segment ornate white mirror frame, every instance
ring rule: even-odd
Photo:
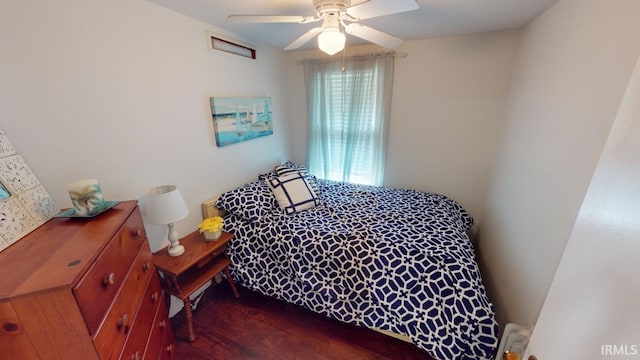
[[[44,187],[19,154],[4,132],[0,128],[0,213],[5,215],[0,217],[0,252],[4,249],[38,227],[59,212],[59,209]]]

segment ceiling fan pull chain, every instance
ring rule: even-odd
[[[342,52],[342,69],[341,67],[342,73],[344,73],[346,72],[346,44],[345,42],[345,46]]]

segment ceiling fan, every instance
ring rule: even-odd
[[[394,48],[401,44],[404,40],[370,27],[357,23],[361,20],[403,12],[419,9],[418,3],[414,0],[313,0],[313,6],[316,16],[260,15],[232,15],[228,17],[229,21],[248,23],[299,23],[303,24],[322,21],[322,25],[311,29],[287,46],[284,50],[291,50],[299,48],[317,35],[319,49],[332,56],[343,49],[346,41],[345,33],[358,37],[386,48]]]

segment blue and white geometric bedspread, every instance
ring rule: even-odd
[[[253,223],[230,213],[225,222],[225,229],[236,234],[228,249],[232,264],[231,268],[235,281],[248,288],[307,308],[330,317],[354,324],[408,335],[415,344],[438,360],[469,359],[492,359],[498,340],[498,329],[492,305],[487,297],[475,259],[473,247],[466,233],[473,220],[461,206],[445,196],[417,191],[348,184],[318,179],[321,204],[315,208],[286,216],[277,208]]]

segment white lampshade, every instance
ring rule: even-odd
[[[173,185],[164,185],[162,186],[154,187],[148,192],[146,200],[146,217],[149,222],[153,224],[161,224],[165,225],[176,222],[185,218],[189,212],[188,208],[177,186]]]
[[[346,38],[344,34],[337,29],[328,28],[318,35],[318,43],[319,49],[329,55],[333,55],[343,50],[345,46]]]

